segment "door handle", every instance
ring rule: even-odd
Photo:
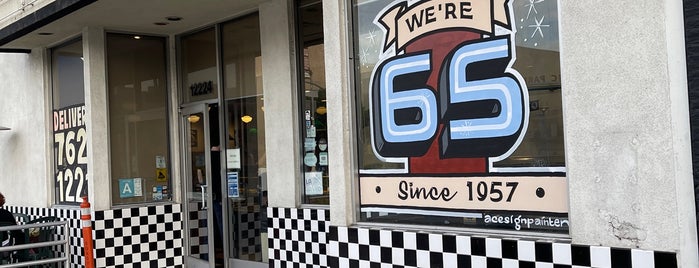
[[[208,209],[207,208],[207,204],[206,201],[207,197],[206,192],[207,185],[200,185],[202,200],[202,205],[201,209],[204,210]]]

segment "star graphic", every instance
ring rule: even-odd
[[[525,5],[525,6],[529,7],[528,13],[526,18],[529,19],[532,9],[536,15],[538,12],[535,7],[535,4],[540,3],[546,0],[529,0],[529,4]]]
[[[367,48],[363,48],[359,55],[360,57],[360,61],[362,64],[366,64],[368,57],[369,56]]]
[[[543,15],[542,18],[539,20],[537,20],[535,16],[534,20],[536,21],[535,25],[530,25],[527,27],[531,28],[535,28],[535,29],[531,37],[532,38],[534,37],[537,31],[539,32],[541,37],[543,38],[544,37],[543,33],[541,29],[543,27],[550,27],[550,25],[544,25],[542,24],[544,19]]]
[[[370,40],[371,44],[373,45],[375,44],[375,40],[376,36],[375,31],[373,28],[369,33],[366,38]]]

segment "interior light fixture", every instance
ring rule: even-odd
[[[327,108],[325,106],[321,106],[316,109],[316,113],[320,115],[323,115],[327,113]]]
[[[253,119],[253,117],[249,115],[245,115],[241,117],[241,121],[243,121],[245,123],[250,123]]]
[[[135,39],[138,40],[142,39],[141,38],[141,36],[136,35],[132,37]]]
[[[196,123],[200,120],[200,116],[196,115],[191,115],[188,117],[188,121],[191,123]]]

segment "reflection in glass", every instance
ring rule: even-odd
[[[223,61],[225,108],[225,184],[223,195],[228,203],[228,217],[226,221],[229,227],[229,254],[233,259],[260,262],[268,262],[267,229],[266,211],[267,207],[267,193],[265,143],[264,98],[262,88],[261,51],[258,14],[254,14],[222,25],[221,29]]]
[[[205,115],[200,112],[187,115],[184,129],[186,145],[184,159],[187,159],[190,163],[184,168],[190,172],[184,179],[186,195],[185,201],[189,223],[186,234],[189,239],[196,240],[196,244],[190,246],[188,254],[193,258],[204,260],[211,260],[210,241],[216,241],[216,239],[210,239],[207,232],[201,230],[207,230],[210,222],[207,211],[213,208],[212,204],[208,204],[206,199],[209,186],[207,183],[207,176],[210,171],[206,164],[206,129]]]
[[[327,117],[324,54],[323,18],[321,1],[298,1],[299,39],[302,54],[299,62],[303,68],[299,75],[299,80],[303,81],[300,86],[300,94],[301,98],[300,103],[302,110],[300,115],[302,124],[301,129],[301,142],[303,150],[301,157],[303,161],[303,203],[310,204],[329,204],[329,189],[328,156]]]
[[[204,100],[215,99],[218,95],[216,55],[216,38],[214,29],[210,28],[181,38],[181,70],[182,75],[181,96],[183,103],[187,103]]]
[[[85,104],[84,83],[82,39],[78,39],[57,48],[52,49],[52,70],[53,104],[54,110],[78,104]]]
[[[113,205],[168,200],[172,195],[168,165],[169,161],[167,111],[166,38],[142,36],[139,40],[130,35],[108,33],[107,38],[107,62],[110,138],[112,197]],[[134,191],[133,196],[125,195],[120,191],[120,179],[138,179],[142,182],[140,195]]]
[[[52,92],[52,115],[53,161],[55,180],[55,190],[56,204],[76,204],[82,201],[80,197],[87,194],[88,185],[87,176],[88,168],[87,164],[86,135],[86,119],[84,81],[84,71],[82,39],[78,38],[51,50]],[[76,146],[78,157],[68,157],[72,146]],[[74,115],[81,114],[82,116],[70,117]]]

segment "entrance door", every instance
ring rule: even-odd
[[[226,143],[227,153],[226,165],[227,189],[227,200],[226,204],[228,235],[228,245],[230,260],[230,267],[268,267],[267,244],[267,196],[264,116],[263,111],[263,95],[258,95],[241,98],[226,100],[226,118],[228,139]]]
[[[212,203],[212,166],[209,116],[207,104],[200,104],[182,109],[183,140],[182,149],[183,153],[184,187],[185,198],[183,199],[185,206],[186,218],[185,229],[187,245],[185,260],[187,267],[214,267],[214,257],[215,253],[214,244],[214,217]]]

